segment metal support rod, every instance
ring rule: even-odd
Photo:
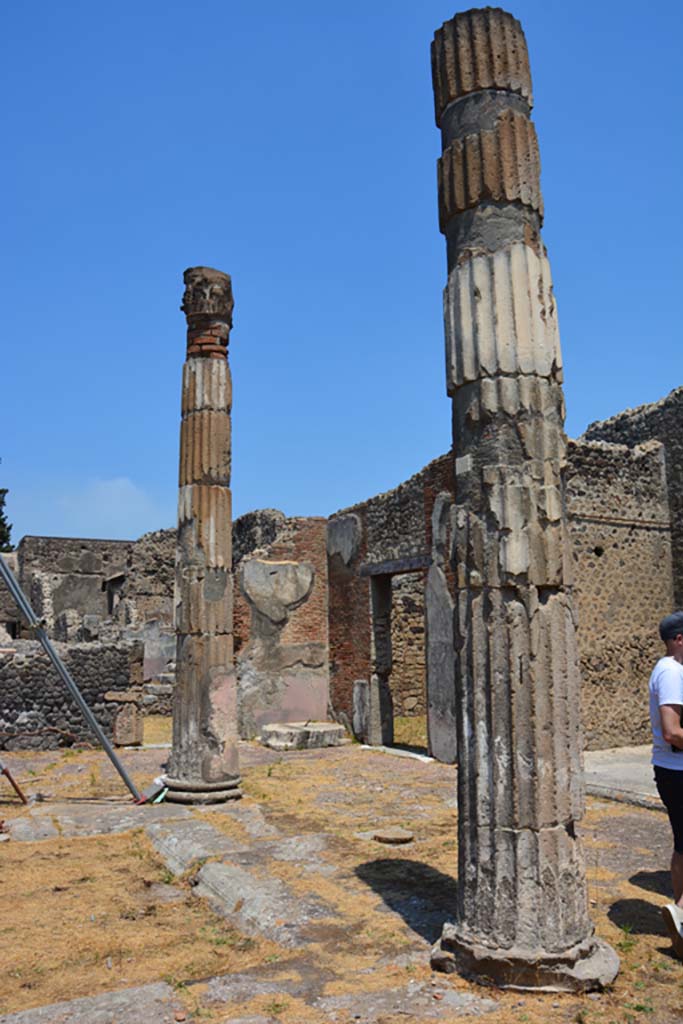
[[[88,725],[99,741],[116,770],[137,802],[143,798],[117,756],[113,748],[83,697],[65,665],[49,639],[41,622],[36,615],[13,574],[1,556],[0,559],[0,574],[29,627],[42,646],[53,665],[84,717]]]
[[[10,783],[16,793],[24,804],[28,804],[28,801],[16,781],[15,781],[8,768],[0,760],[0,774],[4,775]]]

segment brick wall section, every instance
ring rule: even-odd
[[[653,665],[662,652],[656,624],[672,608],[671,540],[663,447],[656,441],[632,449],[619,445],[581,441],[569,443],[567,482],[569,521],[575,567],[575,587],[582,682],[582,713],[586,746],[590,749],[648,742],[650,734],[646,685]]]
[[[585,432],[584,439],[590,441],[603,441],[626,445],[631,448],[644,442],[655,439],[664,444],[668,495],[673,547],[674,601],[676,607],[683,608],[683,387],[679,387],[658,402],[627,410],[608,420],[591,424]]]
[[[239,568],[242,562],[251,557],[273,562],[282,561],[304,562],[313,565],[314,581],[310,596],[291,616],[281,635],[281,643],[328,643],[328,589],[326,547],[326,519],[322,517],[286,517],[276,510],[265,510],[258,513],[249,513],[235,522],[235,530],[240,529],[239,541],[235,546],[239,557],[234,560],[235,580],[233,623],[235,654],[239,653],[249,643],[251,615],[250,606],[239,585]],[[246,526],[252,526],[256,514],[260,517],[256,529],[249,529],[248,535],[239,525],[242,519],[253,520]],[[264,521],[271,514],[270,522]]]
[[[254,738],[267,723],[327,718],[329,702],[328,629],[328,585],[326,543],[327,520],[319,517],[285,517],[279,511],[267,510],[248,516],[239,531],[237,550],[240,557],[235,563],[235,584],[233,620],[238,681],[239,731],[242,738]],[[285,580],[294,578],[307,581],[300,598],[284,598],[288,590]],[[249,567],[254,561],[280,567],[264,575],[249,576]],[[285,618],[268,617],[281,598],[286,602]]]
[[[365,521],[365,511],[362,506],[356,508],[353,514],[358,524],[359,545],[348,565],[339,553],[328,554],[329,616],[329,649],[330,699],[333,711],[349,726],[352,720],[353,708],[353,682],[359,679],[369,679],[371,668],[372,648],[369,577],[360,577],[358,569],[367,559],[367,531]]]

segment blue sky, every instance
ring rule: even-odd
[[[434,30],[458,9],[442,2],[216,2],[38,2],[6,10],[2,72],[8,151],[0,172],[7,243],[2,254],[4,335],[0,421],[0,485],[10,488],[7,509],[16,542],[24,534],[131,537],[175,522],[180,376],[183,357],[182,272],[188,265],[209,264],[232,274],[236,305],[230,356],[234,382],[233,494],[235,515],[259,507],[279,507],[289,514],[325,514],[398,484],[450,445],[450,403],[445,394],[441,294],[445,279],[445,247],[437,225],[435,167],[440,141],[434,123],[428,49]],[[679,3],[519,1],[508,8],[522,21],[530,47],[546,211],[545,238],[553,268],[565,362],[568,434],[578,436],[590,421],[660,397],[681,383],[681,40],[683,9]]]

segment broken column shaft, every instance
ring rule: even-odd
[[[176,577],[176,620],[177,650],[173,713],[173,745],[169,771],[167,800],[186,803],[218,803],[241,795],[237,745],[237,688],[233,657],[231,462],[231,379],[227,356],[233,306],[230,276],[209,268],[199,267],[184,271],[185,290],[182,307],[187,319],[187,357],[183,369]]]
[[[542,205],[538,143],[530,115],[532,92],[525,38],[518,20],[498,9],[485,8],[457,15],[436,32],[431,54],[437,119],[444,146],[438,169],[440,227],[447,239],[448,281],[444,294],[448,393],[452,397],[456,493],[452,559],[456,577],[455,610],[459,850],[457,921],[446,925],[432,964],[504,986],[577,990],[603,985],[615,977],[619,961],[610,947],[596,939],[588,913],[583,853],[574,827],[583,810],[578,661],[564,492],[566,445],[560,345],[549,265],[541,237]]]

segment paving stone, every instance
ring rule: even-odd
[[[482,1015],[497,1010],[498,1004],[494,1001],[450,988],[418,982],[411,982],[406,986],[365,993],[357,991],[351,994],[336,996],[324,996],[314,1001],[313,1007],[325,1014],[327,1020],[341,1024],[362,1020],[363,1024],[369,1024],[385,1016],[401,1014],[407,1018],[432,1019]]]
[[[280,836],[280,831],[273,825],[268,823],[260,807],[254,804],[249,804],[242,801],[238,803],[230,802],[205,808],[197,808],[200,813],[204,810],[213,813],[221,813],[229,815],[238,821],[245,829],[250,837],[259,839]]]
[[[271,877],[258,877],[236,864],[210,863],[203,866],[198,873],[195,891],[198,895],[205,896],[216,911],[226,918],[236,928],[246,934],[264,936],[284,946],[294,948],[307,944],[306,927],[316,921],[335,916],[334,910],[322,901],[313,896],[305,898],[291,892],[282,880]]]
[[[272,842],[261,843],[254,849],[254,853],[263,857],[297,864],[302,871],[320,874],[327,877],[336,873],[338,867],[318,856],[329,847],[326,835],[319,833],[312,833],[287,838]]]
[[[172,988],[164,982],[152,984],[49,1005],[8,1015],[0,1016],[0,1024],[139,1024],[140,1020],[147,1024],[174,1024],[175,1012],[181,1009],[181,1005],[175,996]]]
[[[228,854],[243,848],[224,833],[206,822],[193,818],[169,823],[153,823],[145,826],[145,832],[169,869],[176,875],[181,875],[193,865],[210,857]]]
[[[85,801],[79,802],[40,804],[31,809],[25,817],[19,818],[10,823],[10,833],[13,839],[20,841],[33,841],[52,838],[60,834],[66,837],[116,833],[142,827],[151,821],[170,821],[189,817],[192,813],[188,809],[170,805],[149,805],[137,806],[132,803]]]
[[[50,816],[44,813],[38,815],[30,811],[27,816],[13,820],[7,824],[11,838],[16,841],[37,841],[52,838],[59,835],[59,831],[55,826]]]

